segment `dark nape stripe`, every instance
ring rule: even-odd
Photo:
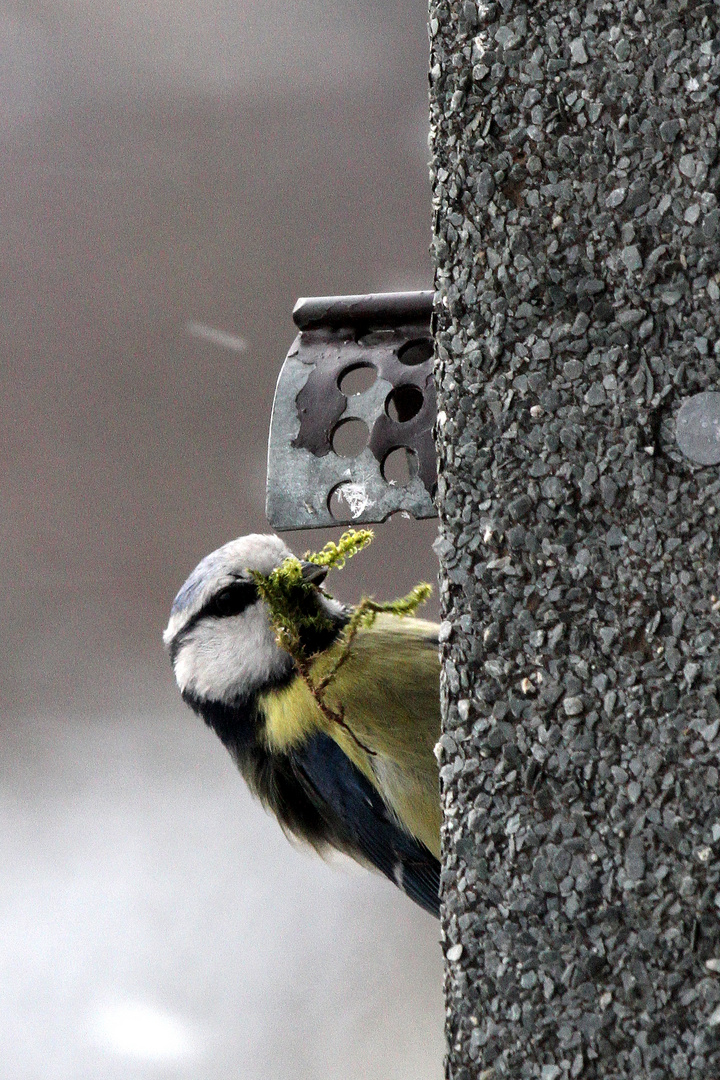
[[[256,696],[236,700],[230,704],[202,701],[186,693],[183,698],[217,734],[231,754],[250,789],[278,819],[283,828],[316,847],[332,842],[326,822],[308,797],[297,777],[292,759],[288,755],[268,752],[262,737],[263,720],[258,710]]]
[[[211,727],[234,756],[247,743],[257,739],[260,718],[258,713],[256,695],[235,698],[229,703],[205,700],[186,690],[182,695],[184,701]]]
[[[316,847],[334,847],[372,864],[426,910],[437,916],[439,909],[439,862],[425,847],[401,828],[377,791],[328,735],[318,734],[286,753],[269,752],[263,737],[263,720],[255,694],[229,703],[208,702],[186,693],[183,698],[217,734],[236,762],[251,791],[275,814],[283,828]],[[292,673],[284,680],[285,684],[295,677]]]

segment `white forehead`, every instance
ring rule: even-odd
[[[292,553],[280,538],[274,535],[252,534],[231,541],[203,558],[186,580],[173,602],[170,619],[163,636],[165,644],[169,644],[186,623],[201,609],[216,592],[240,578],[247,577],[249,571],[257,571],[265,575],[269,574]]]

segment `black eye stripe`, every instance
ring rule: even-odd
[[[253,583],[245,582],[236,582],[224,588],[210,600],[201,613],[201,617],[209,617],[224,618],[240,614],[257,599],[257,588]]]
[[[217,594],[200,610],[193,615],[182,628],[171,643],[169,650],[173,665],[185,641],[191,634],[195,627],[206,617],[223,618],[240,614],[257,600],[257,589],[253,582],[238,581],[228,586]]]

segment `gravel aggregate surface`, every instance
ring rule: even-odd
[[[440,530],[444,732],[438,747],[445,813],[443,937],[447,963],[448,1077],[656,1079],[720,1077],[720,652],[720,472],[691,462],[675,442],[675,416],[692,395],[719,389],[720,255],[719,163],[720,5],[687,0],[443,2],[430,4],[430,83],[436,313]]]

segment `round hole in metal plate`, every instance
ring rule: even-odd
[[[359,363],[346,368],[339,376],[338,385],[341,392],[348,397],[366,392],[373,384],[377,377],[377,372],[374,366],[368,363]]]
[[[404,344],[398,351],[398,359],[404,364],[411,366],[416,366],[424,363],[433,357],[434,347],[432,340],[428,339],[415,339]]]
[[[406,447],[398,447],[389,452],[382,464],[382,473],[385,480],[394,486],[405,487],[417,474],[417,458],[414,451]]]
[[[389,394],[386,403],[386,409],[389,416],[395,422],[404,423],[414,418],[420,412],[425,398],[422,392],[416,385],[406,384],[397,387]]]
[[[369,429],[363,420],[356,418],[350,418],[339,423],[333,432],[332,441],[332,449],[339,457],[354,458],[361,454],[367,444],[369,437]]]
[[[346,522],[350,520],[356,520],[371,504],[365,485],[347,481],[337,485],[332,491],[328,499],[328,508],[333,519],[340,522]]]
[[[343,521],[349,513],[342,494],[342,485],[332,491],[328,499],[328,508],[333,519],[337,521]]]

